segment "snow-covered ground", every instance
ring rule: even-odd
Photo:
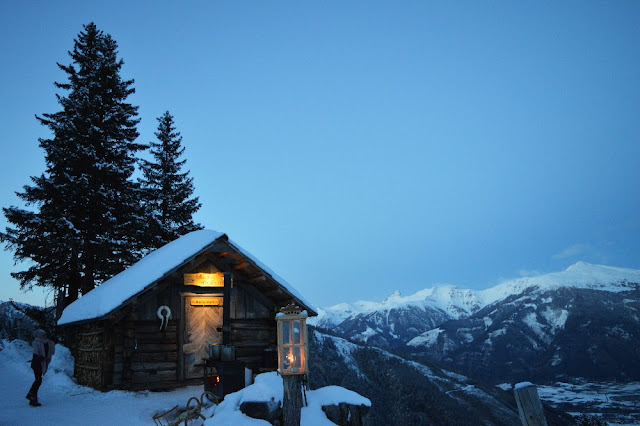
[[[640,424],[640,382],[623,383],[607,382],[595,383],[586,381],[582,382],[576,380],[572,383],[558,382],[552,385],[537,385],[537,391],[541,400],[576,417],[585,414],[601,417],[607,421],[610,426],[631,426]],[[497,386],[507,391],[512,390],[512,385],[505,383]]]
[[[601,383],[582,382],[568,383],[559,382],[549,386],[539,385],[537,389],[541,400],[561,409],[576,417],[583,413],[600,416],[607,420],[611,426],[616,425],[640,425],[640,383],[636,382],[624,383],[605,382]]]
[[[58,344],[48,372],[43,377],[43,382],[39,392],[41,407],[30,407],[25,397],[34,379],[30,364],[32,351],[29,343],[19,340],[9,342],[2,341],[4,348],[0,353],[0,425],[117,425],[154,425],[153,415],[171,408],[175,405],[185,406],[190,396],[199,396],[202,392],[202,387],[189,387],[170,392],[137,392],[113,391],[104,393],[76,384],[71,377],[73,370],[73,360],[67,348]]]
[[[168,392],[135,392],[119,391],[101,392],[76,384],[73,378],[73,359],[68,349],[60,345],[56,345],[56,351],[39,392],[41,407],[30,407],[25,397],[33,381],[33,374],[29,363],[32,351],[29,343],[20,340],[6,341],[0,343],[0,415],[0,425],[154,425],[153,415],[168,410],[177,404],[184,409],[190,396],[200,397],[204,388],[200,386],[192,386]],[[271,401],[278,405],[282,399],[282,379],[275,373],[266,373],[256,377],[256,381],[253,385],[233,394],[228,395],[219,406],[211,406],[204,412],[207,417],[213,416],[203,423],[208,425],[233,424],[239,425],[252,424],[270,425],[265,421],[250,418],[238,411],[242,401]],[[321,406],[344,402],[359,405],[371,405],[370,401],[354,392],[335,386],[331,386],[307,392],[308,406],[301,409],[302,424],[306,426],[332,425],[322,410]],[[204,424],[200,421],[193,424]]]

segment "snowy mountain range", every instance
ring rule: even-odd
[[[421,290],[410,296],[404,296],[397,290],[381,302],[359,301],[352,303],[342,303],[319,310],[319,317],[313,318],[315,326],[327,328],[338,325],[348,319],[352,319],[360,315],[368,315],[375,312],[388,312],[395,309],[404,309],[410,307],[415,307],[425,310],[437,310],[443,312],[451,319],[457,319],[474,313],[488,305],[507,298],[512,295],[521,293],[530,288],[535,288],[541,291],[564,287],[588,289],[615,292],[620,292],[635,288],[640,281],[640,270],[590,264],[585,262],[577,262],[563,271],[530,277],[525,277],[509,280],[484,290],[463,289],[452,285],[433,287]]]
[[[360,342],[401,351],[444,363],[459,371],[494,383],[579,377],[593,379],[640,380],[640,371],[634,367],[640,360],[640,271],[578,262],[563,271],[507,281],[485,290],[476,291],[450,286],[427,288],[407,297],[396,292],[382,302],[360,302],[338,305],[320,310],[318,318],[314,322],[317,327],[328,328],[342,336]]]

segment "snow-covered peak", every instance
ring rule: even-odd
[[[395,290],[392,294],[382,301],[383,306],[385,304],[393,303],[403,296],[399,290]]]
[[[479,299],[486,305],[503,299],[513,294],[517,294],[529,288],[536,288],[539,292],[562,287],[590,289],[613,292],[620,292],[634,288],[634,284],[640,283],[640,270],[598,265],[580,261],[562,271],[531,277],[526,277],[509,280],[488,289],[478,292]]]
[[[403,296],[400,291],[395,291],[381,302],[359,301],[352,303],[342,303],[326,308],[318,310],[318,317],[307,320],[310,324],[325,327],[338,325],[347,319],[376,312],[388,312],[392,310],[403,309],[411,307],[423,309],[433,309],[444,312],[452,318],[456,318],[473,313],[478,309],[479,301],[473,291],[459,288],[451,285],[438,286],[421,290],[411,295]]]
[[[403,296],[399,291],[395,291],[381,302],[360,301],[353,303],[343,303],[319,310],[319,316],[310,324],[326,327],[338,325],[347,319],[360,315],[366,315],[376,312],[384,312],[411,307],[418,307],[424,309],[436,309],[447,314],[453,319],[472,314],[485,306],[526,290],[543,291],[563,287],[582,288],[613,292],[627,291],[640,283],[640,270],[622,268],[578,262],[561,271],[537,276],[518,278],[506,281],[485,290],[477,290],[463,289],[453,285],[442,285],[426,288],[408,296]]]

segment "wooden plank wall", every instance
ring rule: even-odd
[[[252,284],[237,282],[237,283],[232,290],[231,311],[231,318],[240,319],[250,319],[254,318],[265,319],[274,319],[275,315],[274,306],[266,306],[249,292],[244,289]]]
[[[264,371],[264,350],[268,348],[274,348],[276,344],[276,321],[267,319],[252,319],[231,319],[231,343],[236,349],[236,359],[246,362],[246,367],[252,369],[255,374]]]
[[[268,348],[275,348],[277,341],[275,314],[272,307],[266,306],[249,292],[244,289],[248,285],[239,281],[239,285],[234,285],[231,303],[231,345],[235,346],[237,359],[245,362],[248,368],[252,369],[255,373],[265,370],[264,365],[264,350]]]
[[[137,320],[130,319],[122,322],[114,329],[115,335],[113,378],[112,383],[114,387],[128,389],[163,389],[175,387],[178,379],[178,321],[170,320],[165,332],[159,330],[159,321]]]
[[[174,279],[168,279],[161,283],[164,288],[160,291],[151,293],[142,303],[139,303],[136,307],[136,313],[139,320],[157,321],[160,325],[160,320],[157,315],[157,311],[160,306],[168,306],[171,311],[171,319],[175,320],[179,319],[180,313],[180,307],[181,299],[179,294],[179,290],[181,285],[181,281]]]

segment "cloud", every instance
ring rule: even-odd
[[[575,244],[566,248],[560,252],[553,255],[552,258],[555,259],[564,259],[576,256],[583,254],[589,250],[591,246],[584,244]]]

